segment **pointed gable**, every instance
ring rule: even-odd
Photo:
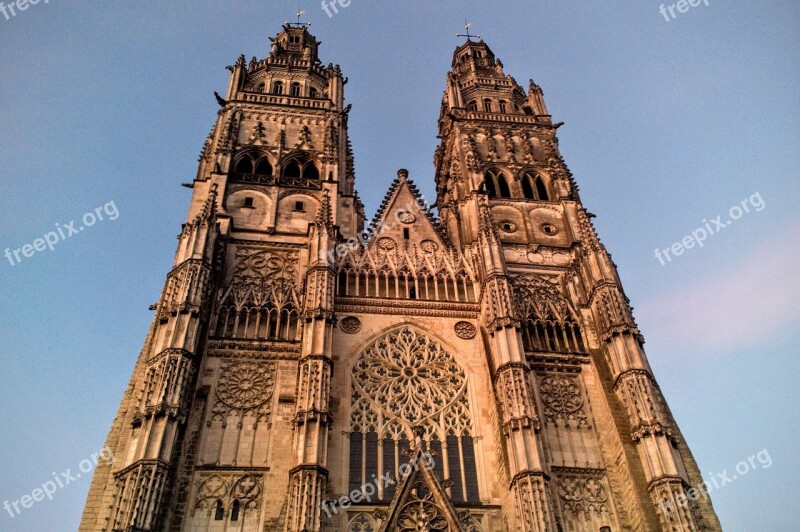
[[[408,171],[401,168],[398,172],[398,177],[393,181],[370,226],[369,232],[371,236],[367,248],[373,250],[378,247],[391,245],[384,239],[389,238],[402,249],[409,251],[414,247],[419,247],[423,241],[433,241],[439,249],[450,248],[450,244],[440,231],[438,223],[431,212],[431,207],[408,176]]]
[[[399,530],[439,530],[451,532],[459,532],[468,530],[463,521],[469,521],[469,515],[459,515],[448,496],[444,485],[436,478],[430,460],[437,459],[430,454],[424,453],[418,438],[416,449],[412,450],[412,457],[409,463],[411,471],[400,478],[391,503],[379,531],[388,532]]]

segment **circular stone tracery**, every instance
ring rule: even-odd
[[[404,327],[379,339],[369,346],[352,370],[354,381],[363,393],[390,415],[400,418],[410,424],[415,424],[440,412],[459,397],[466,383],[464,372],[438,343],[408,327]]]
[[[455,324],[454,329],[455,332],[458,337],[464,339],[470,339],[476,337],[477,330],[475,326],[470,323],[466,321],[460,321]]]
[[[569,414],[578,411],[583,404],[580,388],[577,383],[565,377],[553,376],[548,376],[541,381],[541,391],[543,402],[551,409],[555,412],[562,414]]]
[[[262,404],[271,397],[273,386],[273,378],[268,366],[264,364],[255,362],[242,362],[244,363],[233,364],[223,369],[218,382],[217,393],[220,400],[232,408],[246,409],[253,408]]]

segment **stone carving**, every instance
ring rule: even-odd
[[[194,509],[206,510],[215,508],[219,501],[225,510],[229,510],[236,500],[242,508],[248,510],[257,509],[260,505],[262,489],[262,479],[259,475],[247,474],[243,475],[214,473],[209,475],[201,475],[197,482],[198,486]]]
[[[569,309],[566,301],[559,291],[557,285],[540,276],[533,274],[525,274],[512,279],[514,300],[522,318],[534,318],[543,319],[554,318],[560,321],[569,316]]]
[[[607,505],[608,493],[603,472],[594,470],[584,470],[569,468],[560,468],[555,471],[558,477],[558,491],[562,509],[566,512],[572,514],[607,514],[609,510]]]
[[[561,251],[554,248],[547,248],[537,245],[530,245],[528,249],[519,252],[521,262],[527,261],[533,264],[539,264],[561,266],[566,266],[570,264],[571,258],[570,253]]]
[[[408,327],[404,327],[381,338],[368,347],[353,369],[353,381],[367,397],[373,399],[384,412],[397,417],[413,425],[437,414],[454,402],[463,391],[466,384],[465,373],[438,343]]]
[[[435,253],[439,248],[439,244],[431,240],[424,240],[420,243],[420,247],[424,253]]]
[[[402,299],[471,302],[477,301],[479,288],[476,284],[475,270],[464,255],[454,250],[441,247],[429,239],[420,252],[420,246],[414,245],[401,249],[389,237],[382,237],[365,249],[356,249],[337,260],[336,272],[340,280],[337,296],[366,296],[375,295],[376,290],[383,290],[383,296]]]
[[[340,322],[340,327],[343,332],[350,334],[356,333],[361,330],[362,325],[360,320],[356,317],[352,316],[348,316]]]
[[[296,251],[280,251],[276,250],[241,246],[236,249],[234,278],[250,277],[269,278],[281,278],[295,281],[297,277],[297,267],[300,254]]]
[[[577,422],[579,426],[588,424],[587,417],[583,407],[584,401],[578,376],[550,374],[541,377],[539,386],[544,407],[544,418],[547,423],[555,424],[558,419],[563,420],[565,424],[571,421]]]
[[[253,409],[267,402],[272,396],[274,388],[273,364],[254,361],[246,361],[242,362],[223,362],[217,386],[217,397],[229,407],[241,410]]]
[[[400,221],[405,224],[413,224],[416,220],[416,216],[412,213],[408,211],[400,211],[397,216]]]
[[[383,251],[389,252],[395,250],[397,246],[394,240],[387,237],[383,237],[378,239],[376,244],[378,248]]]
[[[299,327],[298,323],[301,306],[300,295],[296,284],[298,275],[299,252],[295,250],[284,250],[241,246],[236,249],[236,260],[233,271],[233,276],[228,286],[221,291],[217,315],[216,332],[217,337],[275,340],[295,340]]]
[[[411,488],[408,500],[400,512],[398,520],[398,528],[401,532],[436,531],[446,531],[451,530],[443,511],[434,501],[432,493],[424,486],[423,482],[417,481]]]
[[[348,530],[348,532],[374,532],[378,529],[373,519],[366,513],[360,513],[351,519]]]
[[[476,327],[472,324],[466,321],[460,321],[455,324],[454,329],[455,332],[458,337],[464,339],[469,339],[474,338],[477,332]]]

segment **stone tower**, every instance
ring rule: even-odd
[[[96,469],[80,528],[84,532],[203,531],[524,531],[721,530],[708,496],[696,496],[702,478],[653,377],[613,262],[595,233],[571,175],[558,151],[556,133],[539,88],[532,81],[527,95],[483,42],[468,41],[456,49],[439,119],[441,144],[435,156],[438,221],[404,169],[399,171],[371,224],[364,231],[363,207],[356,192],[343,89],[347,82],[337,65],[323,66],[318,57],[319,42],[300,24],[285,24],[266,59],[237,60],[214,126],[202,150],[189,211],[153,321],[107,441],[115,460]]]

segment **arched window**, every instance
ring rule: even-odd
[[[238,176],[243,176],[255,175],[265,177],[271,177],[273,174],[273,169],[266,155],[259,156],[258,152],[245,153],[235,164],[234,169],[234,174]]]
[[[261,157],[256,163],[253,173],[257,175],[266,176],[270,176],[274,173],[271,165],[266,157]]]
[[[446,347],[424,332],[408,326],[387,332],[363,350],[351,371],[351,403],[349,463],[349,491],[359,490],[373,478],[388,472],[403,471],[410,440],[414,438],[412,427],[418,428],[424,449],[436,452],[433,473],[442,481],[446,466],[451,480],[451,497],[454,503],[480,503],[473,426],[466,374]],[[390,502],[396,486],[380,486],[373,499]],[[403,387],[395,384],[397,374],[402,375]],[[425,391],[425,393],[404,393],[407,389]]]
[[[498,170],[488,170],[484,177],[485,188],[490,197],[510,198],[511,197],[509,185],[503,173]]]
[[[283,175],[287,178],[297,178],[301,177],[301,172],[302,174],[300,163],[296,160],[292,160],[284,167],[284,171]]]
[[[535,199],[534,193],[530,178],[527,175],[523,177],[522,182],[523,196],[527,199]]]
[[[225,512],[224,507],[222,501],[218,499],[216,502],[214,518],[215,521],[222,521],[224,518],[224,514]]]
[[[307,162],[303,170],[303,178],[308,179],[319,180],[320,178],[319,171],[316,166],[313,162]]]
[[[504,175],[502,173],[498,175],[498,189],[500,197],[505,198],[510,198],[511,196],[509,187]]]
[[[283,93],[283,82],[281,81],[275,81],[273,84],[273,94],[280,95],[284,94]]]
[[[478,110],[477,103],[475,100],[471,100],[473,101],[468,102],[468,110],[472,112],[476,112]]]
[[[265,83],[259,83],[256,88],[256,92],[262,93],[265,92]]]
[[[235,522],[233,521],[238,521],[240,512],[240,502],[237,500],[235,500],[232,506],[230,518],[230,521]]]
[[[318,92],[316,88],[312,87],[310,87],[309,90],[309,97],[312,98],[317,98],[318,96]]]
[[[484,111],[487,112],[493,112],[493,108],[491,99],[487,99],[489,98],[483,100]]]
[[[320,172],[315,162],[304,155],[295,156],[295,157],[284,163],[283,177],[289,179],[297,179],[314,180],[316,181],[320,179]]]
[[[507,111],[507,102],[504,100],[500,100],[499,103],[499,112],[502,113],[506,113]]]
[[[300,96],[300,84],[296,82],[293,82],[290,87],[290,95],[295,97]]]
[[[544,180],[539,176],[527,172],[521,177],[523,194],[526,199],[545,201],[549,201],[549,194]]]
[[[538,195],[538,199],[546,202],[549,198],[547,190],[542,178],[537,176],[535,182],[536,190]]]
[[[485,173],[484,183],[485,189],[491,199],[497,196],[496,188],[494,179],[494,175],[490,172]]]
[[[253,174],[253,162],[250,156],[246,155],[239,160],[236,164],[235,169],[236,174]]]

